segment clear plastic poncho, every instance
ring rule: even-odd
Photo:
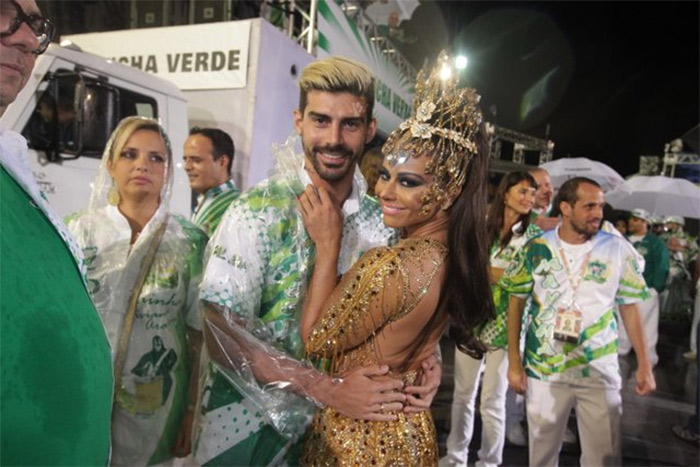
[[[171,450],[187,407],[191,349],[186,334],[202,330],[197,308],[197,286],[201,278],[203,253],[207,238],[202,231],[181,217],[167,213],[172,187],[173,173],[172,154],[167,137],[158,125],[168,152],[159,206],[136,240],[131,245],[132,229],[118,207],[107,204],[108,193],[113,184],[108,168],[108,160],[122,132],[136,132],[142,124],[158,124],[153,120],[132,116],[121,122],[108,142],[86,211],[75,214],[68,219],[69,228],[76,238],[84,253],[88,271],[88,289],[104,323],[112,350],[113,362],[118,352],[128,306],[140,271],[160,227],[165,223],[165,230],[140,291],[131,329],[126,347],[120,385],[116,389],[112,429],[112,463],[118,465],[144,465],[162,462],[172,457]]]
[[[284,145],[275,148],[276,166],[272,176],[244,193],[231,204],[209,244],[209,259],[201,285],[200,296],[205,313],[205,345],[211,357],[204,369],[200,389],[200,418],[196,431],[194,451],[197,463],[232,463],[272,464],[282,462],[290,449],[306,429],[316,408],[306,389],[324,376],[305,360],[299,325],[306,288],[314,262],[314,247],[304,228],[296,200],[310,180],[304,168],[304,157],[298,136],[293,136]],[[366,195],[366,181],[356,168],[352,194],[343,206],[344,226],[338,273],[343,274],[366,251],[376,246],[392,243],[398,235],[395,231],[384,226],[378,202]]]

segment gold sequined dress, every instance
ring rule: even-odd
[[[442,243],[427,237],[403,239],[397,246],[375,248],[366,253],[345,276],[330,298],[331,305],[315,325],[306,344],[309,357],[329,360],[331,375],[338,377],[357,367],[375,364],[389,364],[392,377],[403,379],[406,385],[419,383],[421,375],[420,364],[425,354],[435,348],[446,322],[446,318],[436,311],[447,248]],[[434,424],[429,410],[414,414],[396,413],[398,420],[387,422],[352,420],[329,407],[317,412],[310,430],[302,459],[302,465],[362,465],[401,465],[410,466],[437,465],[437,445]],[[391,355],[382,355],[385,348],[392,348]]]

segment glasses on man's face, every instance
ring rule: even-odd
[[[15,0],[0,0],[0,38],[4,38],[12,35],[21,27],[22,23],[26,23],[33,32],[37,39],[38,43],[38,47],[32,52],[38,55],[45,51],[53,38],[55,31],[53,24],[47,19],[35,14],[27,15]]]

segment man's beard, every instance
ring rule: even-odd
[[[323,148],[316,146],[310,149],[304,145],[306,155],[311,161],[314,169],[319,176],[325,181],[332,182],[343,179],[353,167],[357,159],[353,151],[341,144],[331,147],[327,146]],[[326,154],[336,154],[344,157],[343,164],[345,165],[344,170],[339,169],[333,170],[328,169],[318,160],[317,153],[322,152]]]
[[[580,225],[572,221],[571,224],[573,231],[578,234],[582,235],[588,240],[598,233],[600,226],[600,220],[596,225],[595,229],[587,228],[587,222]]]

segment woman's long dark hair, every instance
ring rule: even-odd
[[[501,249],[508,245],[513,235],[513,231],[509,228],[503,237],[500,236],[503,226],[505,207],[505,197],[510,188],[525,180],[532,188],[537,189],[537,183],[529,173],[521,171],[516,171],[505,174],[498,186],[497,191],[488,210],[487,223],[487,231],[489,246],[493,245],[497,240]],[[516,222],[522,222],[517,232],[520,234],[524,233],[530,222],[530,213],[525,214],[521,214]]]
[[[487,202],[488,166],[488,151],[485,128],[482,124],[477,137],[477,153],[473,156],[462,191],[450,208],[449,219],[448,246],[449,250],[447,270],[440,298],[440,309],[446,310],[451,319],[449,334],[461,351],[479,359],[487,349],[477,336],[475,330],[495,316],[489,281],[489,247],[486,226],[484,221]]]

